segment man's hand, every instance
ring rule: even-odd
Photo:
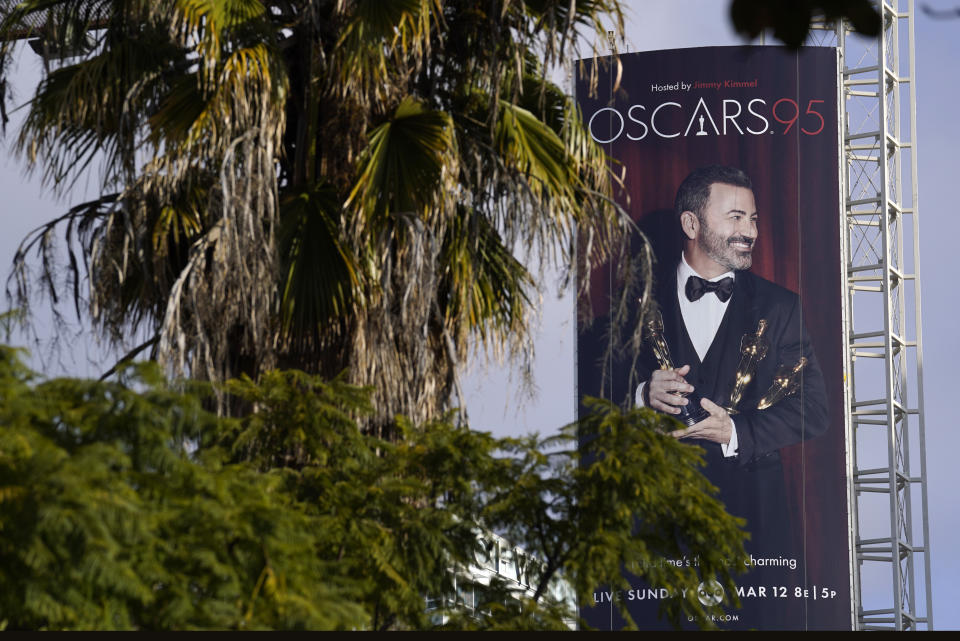
[[[684,397],[677,394],[693,392],[693,386],[686,382],[683,377],[691,370],[688,364],[680,368],[665,370],[657,370],[652,373],[651,378],[647,385],[648,389],[648,399],[647,406],[661,412],[675,415],[680,413],[680,406],[687,405],[688,400]]]
[[[710,416],[690,427],[672,432],[671,436],[680,439],[695,438],[715,442],[722,445],[729,443],[732,433],[732,422],[728,412],[705,397],[701,401],[702,408],[709,412]]]

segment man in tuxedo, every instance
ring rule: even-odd
[[[679,264],[667,265],[656,281],[655,294],[663,319],[663,333],[676,369],[661,369],[651,353],[643,355],[636,403],[674,416],[691,401],[685,395],[695,391],[707,416],[692,426],[674,431],[672,436],[705,449],[706,475],[720,490],[720,497],[730,513],[743,518],[752,537],[746,549],[758,558],[799,558],[799,523],[791,524],[779,450],[823,433],[828,427],[826,395],[823,378],[803,323],[799,296],[749,272],[757,236],[758,213],[750,179],[739,168],[712,166],[694,170],[681,184],[674,204],[682,233],[682,254]],[[741,337],[757,332],[761,320],[766,321],[767,352],[733,413],[726,411],[741,355]],[[802,356],[807,358],[799,390],[765,409],[757,409],[758,401],[769,391],[779,365],[795,366]]]

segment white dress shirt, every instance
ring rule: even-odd
[[[713,293],[709,292],[696,301],[690,301],[686,295],[686,283],[690,276],[700,276],[686,261],[683,255],[677,269],[676,292],[683,321],[692,343],[702,363],[716,335],[730,300],[723,302]],[[738,442],[735,424],[731,417],[731,438],[728,444],[721,444],[724,457],[731,457],[737,454]],[[636,392],[636,406],[644,406],[642,394],[645,383],[641,383]],[[713,283],[727,277],[736,277],[732,270],[711,279],[705,279]]]

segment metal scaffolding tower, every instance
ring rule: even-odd
[[[841,64],[841,185],[844,208],[842,219],[842,257],[845,276],[844,323],[847,440],[851,542],[855,551],[851,563],[855,629],[933,629],[922,382],[921,310],[918,227],[914,15],[913,0],[881,0],[883,27],[879,38],[867,39],[852,33],[848,23],[820,24],[811,44],[834,44],[839,48]]]

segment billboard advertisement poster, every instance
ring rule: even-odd
[[[737,578],[740,609],[730,608],[716,621],[720,627],[742,629],[842,629],[852,627],[843,395],[842,282],[836,49],[811,47],[793,51],[775,47],[703,47],[619,55],[621,68],[602,59],[581,61],[576,95],[591,137],[603,146],[623,179],[617,198],[649,240],[654,256],[652,295],[658,313],[632,319],[644,327],[643,352],[634,358],[610,347],[611,304],[625,281],[616,264],[602,264],[580,278],[589,278],[589,319],[578,324],[577,363],[578,393],[663,411],[684,407],[678,418],[689,426],[684,440],[704,448],[704,470],[730,513],[747,520],[747,558],[734,560],[747,570]],[[660,598],[675,598],[675,586],[650,586],[638,579],[634,589],[619,595],[641,627],[667,627],[657,616]],[[582,612],[588,625],[602,629],[623,625],[613,604],[599,602]],[[674,392],[689,392],[685,407]],[[689,563],[692,559],[663,559],[668,563]]]

